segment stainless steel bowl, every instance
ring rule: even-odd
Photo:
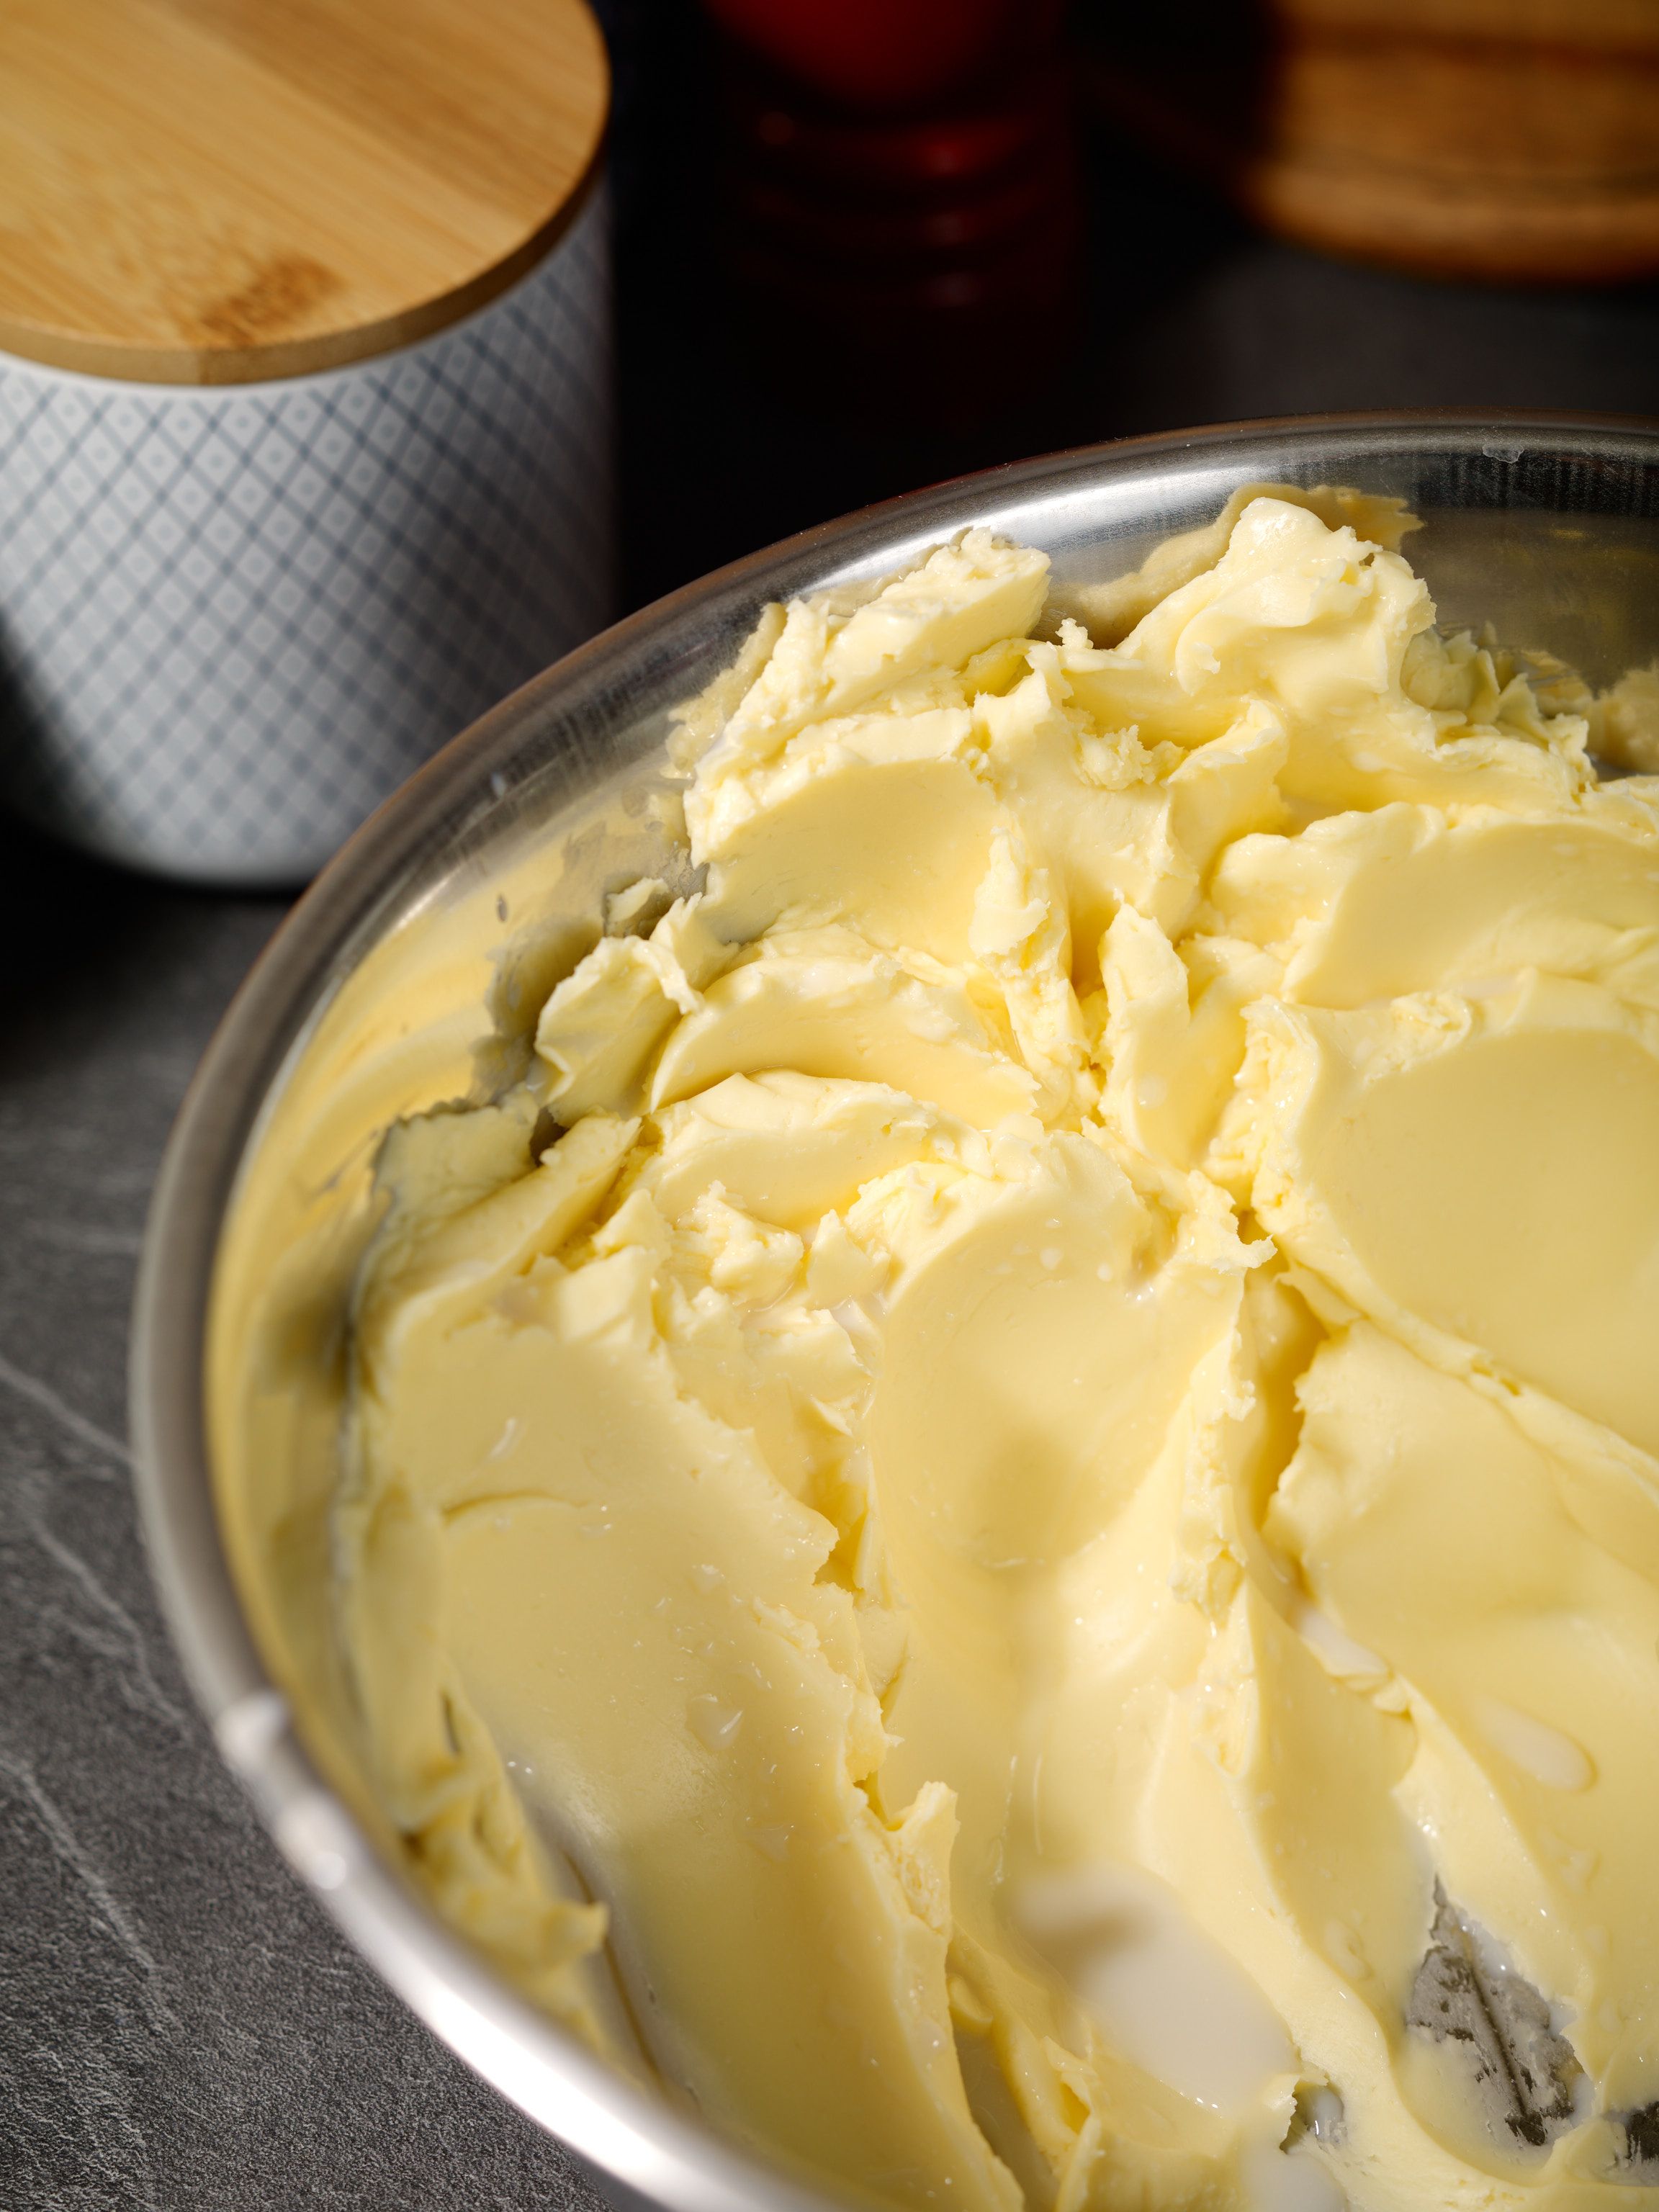
[[[1306,420],[1143,439],[1017,465],[909,496],[803,535],[685,589],[607,632],[508,699],[423,769],[355,837],[301,902],[247,981],[215,1038],[179,1116],[155,1193],[137,1297],[131,1389],[141,1507],[161,1595],[198,1698],[280,1845],[349,1937],[435,2033],[497,2087],[598,2168],[610,2192],[690,2212],[759,2212],[818,2200],[611,2071],[511,1990],[403,1881],[352,1770],[349,1729],[331,1723],[319,1517],[332,1470],[338,1329],[351,1259],[362,1234],[373,1136],[390,1115],[502,1078],[545,983],[586,946],[602,892],[665,862],[670,848],[653,811],[668,712],[731,657],[765,601],[889,569],[968,524],[986,524],[1047,550],[1061,584],[1098,581],[1133,568],[1163,537],[1212,519],[1234,488],[1254,480],[1346,484],[1405,497],[1430,526],[1410,546],[1449,623],[1493,622],[1510,643],[1549,646],[1601,684],[1659,653],[1659,427],[1560,417],[1421,416]],[[284,1374],[261,1387],[282,1416],[280,1447],[248,1455],[236,1419],[243,1322],[276,1300],[287,1334]],[[309,1291],[289,1294],[270,1258],[300,1240]],[[412,1028],[386,1020],[392,988],[421,997]]]

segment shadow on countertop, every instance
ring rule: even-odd
[[[149,1190],[171,1118],[222,1009],[286,909],[283,899],[180,887],[101,864],[0,815],[0,2203],[112,2211],[268,2212],[394,2203],[412,2212],[604,2212],[563,2154],[429,2038],[334,1933],[283,1867],[197,1716],[159,1617],[135,1523],[124,1445],[126,1320]],[[930,480],[1044,449],[1200,422],[1304,410],[1480,404],[1659,413],[1659,291],[1534,295],[1431,284],[1321,259],[1255,235],[1186,180],[1156,168],[1099,125],[1083,132],[1087,234],[1077,343],[1018,404],[969,429],[882,422],[879,391],[825,409],[761,373],[716,276],[708,37],[690,0],[596,0],[615,54],[623,605],[634,606],[788,532]]]
[[[0,969],[0,1079],[38,1077],[59,1053],[94,1048],[100,1035],[128,1025],[131,1010],[149,1003],[156,1037],[176,1022],[194,1036],[204,1016],[210,1022],[228,1000],[248,963],[287,910],[288,900],[266,895],[240,896],[173,884],[97,860],[0,811],[0,939],[9,949]]]

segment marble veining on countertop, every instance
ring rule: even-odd
[[[0,2204],[6,2212],[298,2212],[298,2209],[592,2209],[599,2202],[557,2146],[454,2060],[353,1955],[282,1862],[213,1747],[163,1629],[137,1531],[125,1437],[127,1318],[149,1193],[170,1121],[217,1015],[281,914],[277,903],[172,892],[88,866],[0,830],[9,946],[0,1051]]]
[[[212,1746],[162,1627],[137,1534],[125,1443],[127,1318],[148,1196],[172,1117],[219,1012],[281,915],[279,903],[169,890],[76,860],[0,821],[0,2212],[600,2212],[600,2200],[558,2147],[452,2058],[355,1958],[281,1861]],[[710,266],[721,187],[708,154],[707,85],[691,0],[598,0],[618,70],[615,135],[624,601],[641,601],[788,531],[959,470],[1105,435],[1306,409],[1494,404],[1659,411],[1659,286],[1546,295],[1424,283],[1325,261],[1250,235],[1192,190],[1099,135],[1088,153],[1097,223],[1086,289],[1086,343],[1051,402],[971,438],[888,436],[815,414],[750,370],[739,319],[710,310]],[[663,333],[695,330],[664,374]]]

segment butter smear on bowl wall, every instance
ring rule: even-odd
[[[1591,759],[1650,744],[1640,689],[1596,700],[1558,665],[1439,632],[1389,502],[1318,494],[1236,499],[1223,524],[1062,616],[1041,555],[975,530],[890,580],[771,610],[738,666],[682,714],[677,737],[694,893],[640,884],[541,1011],[534,1072],[490,1104],[405,1120],[380,1153],[384,1217],[356,1279],[345,1464],[333,1526],[342,1641],[379,1800],[440,1907],[550,2011],[743,2140],[847,2193],[917,2207],[1565,2207],[1659,2178],[1659,781],[1604,778]]]

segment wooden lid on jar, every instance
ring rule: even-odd
[[[0,7],[0,350],[101,376],[165,383],[228,384],[302,374],[373,356],[429,335],[478,307],[523,275],[556,242],[594,176],[608,109],[609,75],[603,40],[583,0],[6,0]]]

